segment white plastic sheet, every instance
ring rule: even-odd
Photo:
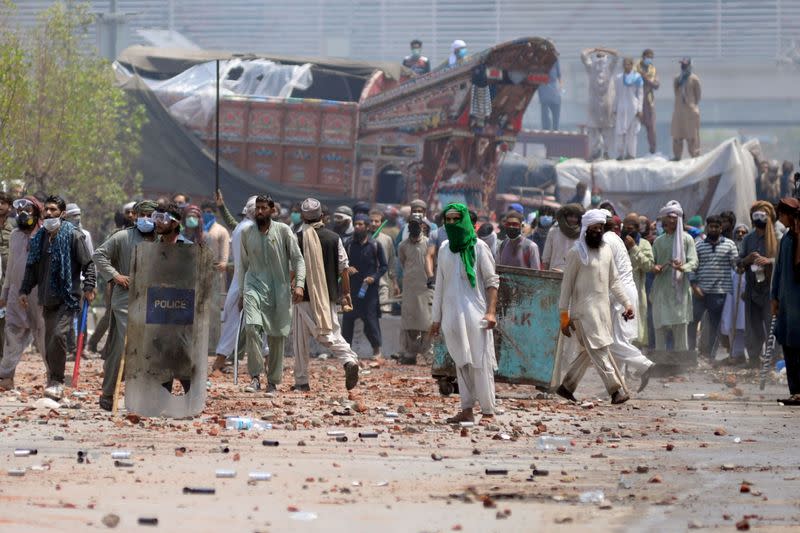
[[[269,97],[288,98],[294,89],[304,90],[309,88],[313,82],[311,64],[295,65],[285,65],[262,59],[247,60],[233,59],[220,62],[220,97]],[[144,80],[177,120],[191,129],[203,129],[210,125],[215,113],[216,97],[216,62],[212,61],[197,65],[168,80]],[[114,68],[118,77],[123,78],[132,74],[119,63],[115,63]]]
[[[730,210],[736,214],[737,220],[749,221],[749,208],[755,200],[755,182],[757,170],[752,153],[760,149],[757,141],[749,141],[743,145],[736,139],[730,139],[708,153],[695,158],[674,162],[655,156],[625,161],[609,161],[590,162],[580,159],[571,159],[556,165],[559,189],[559,199],[563,204],[573,196],[578,182],[584,182],[590,189],[599,188],[603,198],[612,201],[622,216],[631,211],[646,215],[652,219],[669,200],[679,200],[687,218],[697,214],[704,216]]]

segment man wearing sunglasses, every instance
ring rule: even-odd
[[[19,293],[25,271],[30,239],[41,226],[40,219],[43,206],[34,196],[29,196],[12,202],[17,214],[16,222],[17,228],[12,231],[9,242],[9,262],[3,264],[5,277],[0,295],[0,308],[6,307],[2,358],[0,362],[0,390],[10,390],[14,388],[14,377],[16,368],[23,352],[32,342],[45,361],[46,368],[44,333],[44,321],[36,291],[29,295],[27,309],[19,303]]]
[[[134,208],[136,215],[136,222],[134,227],[123,229],[110,236],[93,254],[99,275],[106,281],[113,280],[115,286],[112,294],[111,307],[111,323],[104,353],[104,373],[101,396],[98,402],[101,408],[108,411],[112,409],[114,391],[125,341],[128,319],[128,292],[133,251],[136,245],[143,242],[152,242],[156,239],[155,226],[152,215],[158,205],[152,200],[142,200]]]

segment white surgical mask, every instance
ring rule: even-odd
[[[51,232],[55,231],[59,229],[61,224],[61,218],[55,217],[57,218],[49,218],[43,220],[43,226],[47,232]]]

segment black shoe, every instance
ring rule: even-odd
[[[626,402],[630,399],[628,395],[622,390],[617,390],[612,394],[611,399],[611,403],[616,405],[618,404],[622,404]]]
[[[272,383],[268,383],[267,386],[266,392],[269,393],[276,393],[279,391],[278,390],[276,385]]]
[[[652,364],[645,372],[643,372],[640,378],[640,385],[637,391],[639,394],[646,388],[649,382],[652,372],[656,365]]]
[[[113,398],[106,396],[101,396],[98,403],[100,408],[106,411],[112,411],[113,405]]]
[[[400,365],[415,365],[417,364],[417,360],[416,356],[411,357],[401,356],[398,361]]]
[[[296,384],[291,386],[290,389],[291,391],[302,392],[310,392],[310,385],[306,383],[307,384]]]
[[[359,379],[359,367],[357,363],[349,362],[344,365],[345,371],[345,384],[347,390],[351,390],[355,388],[358,383]]]
[[[562,384],[556,391],[556,394],[572,402],[577,402],[577,400],[574,396],[572,392],[570,391]]]

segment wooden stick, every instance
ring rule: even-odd
[[[112,415],[117,413],[118,408],[118,402],[121,385],[125,363],[125,357],[127,349],[127,335],[126,333],[124,344],[124,348],[122,354],[114,391],[112,407]]]

